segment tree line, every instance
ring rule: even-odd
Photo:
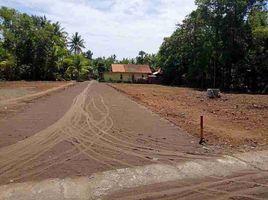
[[[268,90],[268,20],[267,1],[263,0],[196,0],[197,8],[193,11],[179,24],[173,34],[169,37],[165,38],[157,54],[149,54],[141,50],[135,58],[124,58],[120,60],[114,55],[107,57],[100,57],[93,59],[93,53],[89,50],[85,50],[85,42],[78,33],[73,34],[70,38],[58,22],[54,23],[44,17],[32,16],[4,7],[0,8],[0,79],[9,80],[62,80],[96,78],[104,71],[109,71],[112,63],[133,64],[149,64],[153,70],[161,68],[163,72],[163,83],[171,85],[181,85],[199,88],[215,87],[227,91],[238,91],[260,93]]]
[[[111,69],[111,65],[116,63],[119,64],[144,64],[149,65],[152,69],[153,71],[159,68],[158,64],[158,59],[157,54],[151,54],[147,53],[142,50],[141,50],[135,58],[129,58],[117,59],[116,55],[112,55],[109,57],[99,57],[95,59],[92,60],[92,64],[93,68],[97,74],[106,71],[110,71]]]
[[[16,10],[3,7],[1,7],[0,12],[0,79],[7,80],[58,80],[81,79],[87,77],[90,70],[90,60],[85,57],[82,53],[82,49],[85,49],[84,41],[78,33],[73,34],[70,38],[58,22],[54,23],[44,17],[35,16],[31,16],[17,12]]]
[[[77,32],[69,37],[59,23],[52,22],[45,17],[35,16],[31,16],[6,7],[1,7],[0,12],[0,80],[75,80],[82,80],[90,77],[98,79],[101,72],[110,70],[111,64],[115,63],[134,64],[149,64],[153,67],[156,66],[154,60],[157,55],[152,54],[148,54],[141,50],[137,57],[132,59],[126,58],[118,60],[115,54],[108,57],[100,57],[93,59],[93,52],[90,50],[85,50],[85,42]]]
[[[166,84],[185,85],[199,88],[216,87],[226,91],[233,90],[247,92],[263,92],[268,89],[268,22],[267,1],[257,0],[196,0],[197,9],[192,12],[184,19],[182,23],[177,25],[177,29],[170,37],[166,38],[161,46],[158,54],[159,66],[161,66],[164,72],[164,80]]]

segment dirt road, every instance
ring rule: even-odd
[[[0,147],[0,183],[20,182],[27,180],[37,180],[49,178],[58,178],[87,175],[97,172],[125,167],[137,166],[154,163],[166,163],[170,164],[192,159],[205,159],[213,154],[199,145],[197,139],[185,133],[153,113],[106,85],[95,82],[86,82],[36,102],[31,105],[24,111],[0,123]],[[69,106],[69,110],[64,114]]]
[[[215,150],[204,148],[198,144],[198,139],[191,136],[136,103],[107,85],[94,82],[85,82],[50,96],[35,101],[22,111],[4,121],[0,122],[0,184],[27,181],[35,181],[50,178],[60,178],[81,176],[92,177],[81,180],[97,182],[104,188],[94,185],[98,191],[111,190],[111,186],[123,188],[102,197],[107,199],[214,199],[219,197],[223,199],[264,199],[268,198],[267,189],[267,170],[254,167],[249,171],[244,170],[226,177],[220,174],[231,174],[228,170],[240,171],[245,166],[252,166],[248,161],[246,165],[238,159],[230,158],[219,159],[219,154],[215,155]],[[121,185],[135,183],[142,185],[141,179],[146,181],[146,176],[153,181],[149,184],[138,187],[125,188]],[[14,188],[22,188],[15,192],[31,190],[38,187],[26,187],[14,184]],[[95,175],[93,173],[126,167],[130,168]],[[55,184],[55,188],[47,187],[56,190],[59,179],[51,180],[51,184]],[[150,169],[149,164],[161,164]],[[39,184],[44,188],[45,183],[50,185],[49,181]],[[213,173],[214,164],[217,169],[218,173]],[[181,180],[177,181],[160,182],[163,180]],[[221,164],[230,167],[219,168]],[[207,165],[198,164],[197,160],[206,164]],[[138,170],[136,166],[144,166]],[[214,163],[209,160],[216,158]],[[7,193],[13,193],[11,188]],[[43,194],[45,200],[47,194]],[[235,162],[239,162],[238,167]],[[192,179],[196,176],[200,178]],[[98,178],[103,176],[103,180]]]
[[[164,199],[164,200],[187,199],[191,200],[198,199],[242,199],[263,200],[268,198],[268,171],[268,151],[258,151],[219,157],[205,160],[199,160],[197,159],[172,165],[164,164],[155,164],[107,171],[103,172],[95,173],[90,176],[60,179],[48,179],[42,181],[19,183],[0,186],[0,200],[23,200],[27,199],[50,200],[68,200],[72,199],[79,200],[121,199],[147,200]]]

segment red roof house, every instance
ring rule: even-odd
[[[150,65],[145,65],[125,64],[112,64],[110,72],[105,72],[104,75],[104,80],[106,81],[110,81],[135,82],[141,80],[145,80],[147,79],[149,74],[152,74],[152,72],[149,66]]]

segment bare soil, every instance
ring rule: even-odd
[[[262,148],[266,148],[268,143],[268,96],[262,95],[236,94],[222,94],[222,97],[218,99],[209,99],[205,91],[198,91],[190,88],[174,87],[155,85],[129,84],[110,84],[111,86],[128,95],[136,101],[146,106],[163,117],[195,136],[198,137],[200,133],[200,116],[204,115],[205,136],[209,144],[217,144],[230,147],[232,149],[235,147],[243,151],[247,149]]]
[[[105,200],[154,200],[156,199],[167,200],[183,199],[187,200],[200,199],[204,200],[225,199],[239,199],[244,200],[248,199],[252,200],[259,199],[263,200],[268,198],[268,172],[248,172],[242,172],[238,174],[226,177],[222,177],[214,176],[209,177],[200,179],[190,179],[181,181],[173,181],[150,185],[134,188],[128,189],[124,189],[120,191],[110,194],[103,198]]]
[[[0,185],[9,183],[40,180],[50,178],[60,178],[82,176],[89,176],[93,173],[119,168],[145,165],[154,163],[175,164],[189,160],[198,159],[205,159],[220,155],[222,150],[212,146],[202,146],[198,144],[198,137],[187,133],[155,114],[145,107],[136,103],[123,94],[106,85],[95,82],[84,82],[44,97],[23,102],[23,109],[16,110],[10,115],[0,121]],[[200,179],[192,179],[180,181],[174,181],[121,190],[107,196],[103,199],[166,199],[268,199],[267,171],[253,170],[255,171],[245,171],[228,177],[212,176]],[[207,115],[211,109],[216,109],[217,104],[226,109],[232,109],[224,103],[231,100],[237,104],[236,109],[248,108],[248,96],[244,97],[246,102],[238,104],[237,98],[230,95],[223,95],[227,100],[222,99],[217,101],[207,100],[204,92],[192,91],[189,98],[189,89],[184,88],[184,93],[180,93],[183,88],[172,88],[173,92],[167,86],[165,93],[154,99],[160,89],[154,90],[150,94],[150,86],[139,86],[140,90],[135,89],[135,85],[125,85],[125,91],[137,91],[136,96],[131,93],[132,97],[156,112],[155,107],[162,110],[158,113],[173,122],[180,121],[187,122],[188,126],[196,126],[194,116],[198,117],[200,108]],[[252,99],[254,109],[258,106],[267,105],[258,99]],[[176,105],[180,108],[179,112],[184,112],[184,121],[174,114],[178,112]],[[226,117],[210,113],[211,121],[215,120],[215,115],[227,121]],[[220,135],[220,140],[211,134],[212,141],[227,141]],[[209,108],[195,104],[198,102],[208,102]],[[256,110],[265,117],[267,113]],[[192,118],[188,118],[190,114],[194,114]],[[151,98],[145,98],[149,93]],[[117,84],[112,87],[122,86]],[[158,88],[163,86],[153,86]],[[164,111],[169,108],[168,112]]]
[[[43,81],[0,81],[0,120],[9,116],[17,112],[21,109],[28,106],[26,105],[31,102],[33,100],[39,98],[41,98],[52,93],[53,92],[61,90],[75,84],[75,82],[69,81],[70,82]]]
[[[29,94],[32,94],[38,92],[47,90],[52,88],[61,86],[66,84],[68,82],[63,82],[57,81],[59,82],[53,81],[0,81],[0,101],[3,100],[14,98],[22,96]]]
[[[154,163],[167,163],[171,164],[193,159],[206,159],[218,155],[217,151],[199,145],[196,138],[190,135],[136,103],[107,85],[94,82],[84,82],[49,96],[35,100],[27,105],[27,108],[4,120],[0,121],[0,184],[51,178],[60,178],[78,176],[88,176],[93,173],[103,171],[125,167],[139,166]]]

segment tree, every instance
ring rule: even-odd
[[[0,48],[0,81],[1,79],[5,79],[9,80],[12,79],[14,75],[13,69],[14,63],[15,65],[15,60],[13,56],[9,53],[7,52],[2,48]]]
[[[258,4],[253,5],[249,13],[248,21],[251,31],[252,36],[250,39],[250,47],[247,56],[247,61],[245,66],[244,75],[245,83],[251,91],[256,92],[265,92],[265,90],[268,86],[268,58],[267,60],[268,52],[268,13],[267,6],[264,1],[262,2],[258,2]]]
[[[87,79],[89,74],[90,68],[90,61],[82,55],[80,54],[75,54],[77,55],[72,55],[68,58],[64,60],[64,64],[68,65],[67,66],[67,69],[65,75],[66,78],[71,79],[75,79],[79,81],[85,79]]]
[[[144,64],[144,58],[146,54],[147,53],[143,51],[139,51],[138,56],[137,55],[136,60],[137,64]]]
[[[68,33],[64,31],[64,28],[62,28],[59,22],[54,23],[52,24],[54,28],[54,34],[63,39],[64,39],[64,43],[65,42],[68,34],[66,34]]]
[[[78,32],[75,32],[75,34],[73,34],[69,42],[70,51],[73,52],[75,53],[73,54],[79,54],[81,53],[83,48],[85,48],[84,43],[85,45],[85,41],[82,39],[81,35],[78,34]]]
[[[91,50],[87,50],[84,54],[84,55],[87,59],[92,60],[93,52]]]
[[[236,90],[256,92],[260,92],[267,84],[267,50],[267,39],[266,35],[268,27],[267,24],[267,1],[255,0],[252,1],[240,0],[233,1],[229,0],[196,0],[197,8],[184,19],[182,23],[178,25],[177,29],[170,37],[165,39],[159,50],[158,55],[159,63],[163,70],[165,83],[170,84],[186,84],[193,87],[199,87],[203,88],[210,87],[218,87],[224,90]]]
[[[66,65],[65,60],[71,56],[67,48],[67,34],[58,22],[54,23],[49,20],[45,17],[35,16],[30,16],[24,13],[20,13],[15,10],[4,7],[0,7],[0,30],[1,28],[0,36],[0,72],[1,70],[0,79],[15,80],[23,79],[30,80],[58,80],[63,79],[65,73],[69,66]],[[78,34],[75,34],[74,39],[73,48],[76,54],[84,47],[84,42]]]

